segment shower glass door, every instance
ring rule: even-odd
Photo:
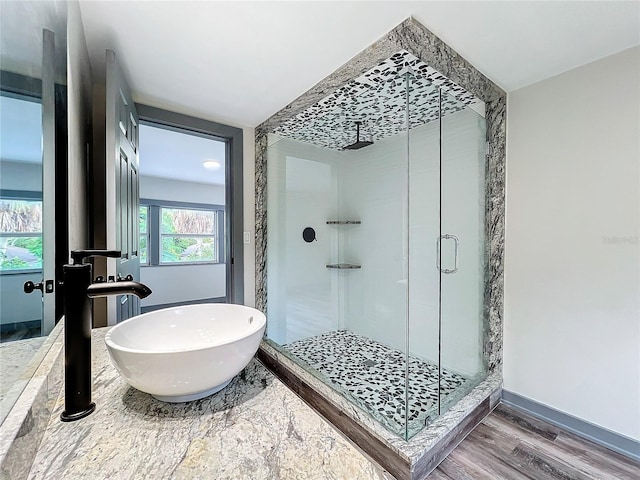
[[[399,74],[359,86],[355,93],[346,93],[321,115],[311,115],[278,134],[269,135],[267,181],[268,202],[267,219],[267,337],[271,344],[392,432],[405,439],[414,436],[472,388],[482,376],[484,245],[484,118],[445,92],[435,83],[403,66]]]
[[[440,97],[439,88],[423,77],[409,72],[406,76],[408,90],[407,115],[409,125],[407,174],[408,178],[408,214],[409,290],[408,294],[409,314],[407,325],[408,350],[409,354],[405,439],[409,439],[439,415],[440,345],[439,314],[439,274],[437,268],[436,242],[440,231]]]
[[[485,246],[484,241],[484,163],[485,120],[478,112],[423,77],[409,73],[407,77],[409,133],[408,144],[408,204],[409,232],[408,245],[409,259],[408,292],[409,318],[407,326],[408,349],[407,412],[405,438],[409,439],[460,399],[484,378],[486,369],[483,354],[483,294]]]
[[[440,368],[440,413],[443,413],[486,377],[486,363],[483,352],[485,326],[483,318],[484,309],[485,247],[485,150],[486,128],[485,119],[477,110],[465,105],[443,91],[441,97],[441,220],[440,243]]]

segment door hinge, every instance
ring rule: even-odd
[[[485,153],[486,157],[488,157],[492,155],[492,149],[491,145],[489,141],[486,141],[485,149]]]

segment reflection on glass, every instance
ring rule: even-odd
[[[56,135],[64,135],[55,127],[64,125],[65,136],[67,121],[64,113],[56,120],[56,112],[66,112],[66,23],[66,2],[41,1],[37,2],[2,2],[0,20],[0,341],[0,364],[2,368],[0,379],[0,423],[8,412],[25,382],[20,380],[27,364],[42,358],[43,352],[34,355],[46,339],[40,335],[48,335],[55,323],[55,292],[44,295],[37,291],[27,296],[22,289],[26,281],[38,283],[44,279],[55,280],[54,238],[55,156]],[[43,161],[48,178],[43,190]],[[66,139],[59,144],[66,145]]]
[[[11,200],[0,198],[0,272],[38,269],[42,269],[42,201],[27,201]]]
[[[0,96],[0,294],[0,337],[3,343],[27,339],[43,334],[42,323],[43,318],[42,297],[37,291],[31,295],[23,294],[23,284],[27,281],[38,282],[42,281],[43,255],[42,149],[42,106],[35,90],[31,95],[11,93],[3,89]],[[35,79],[14,75],[11,80],[27,89]]]

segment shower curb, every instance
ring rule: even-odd
[[[271,345],[263,340],[256,357],[278,378],[312,408],[321,415],[352,442],[369,458],[399,480],[422,480],[433,471],[455,448],[500,402],[502,391],[502,383],[499,377],[491,377],[484,381],[469,394],[472,404],[468,400],[462,408],[448,412],[433,422],[441,428],[450,420],[454,427],[435,435],[423,432],[407,442],[381,428],[375,428],[372,424],[367,425],[356,408],[338,394],[330,394],[331,389]]]

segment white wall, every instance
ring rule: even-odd
[[[636,47],[508,94],[507,202],[505,268],[504,388],[549,406],[632,438],[640,439],[640,248],[639,243],[640,193],[640,47]]]
[[[0,323],[4,324],[11,323],[16,323],[39,320],[39,322],[42,318],[42,296],[37,293],[29,295],[23,294],[23,286],[26,281],[31,281],[35,283],[42,281],[42,272],[37,273],[7,274],[2,274],[0,281],[1,286],[0,291]]]
[[[141,300],[141,307],[184,302],[195,300],[224,297],[226,292],[225,277],[225,264],[207,264],[203,265],[176,265],[156,267],[146,266],[141,266],[140,273],[141,282],[148,286],[154,292],[145,299]]]
[[[202,265],[181,265],[141,266],[140,273],[141,282],[148,286],[153,291],[152,295],[140,301],[142,307],[175,303],[204,299],[224,297],[226,293],[226,272],[224,264],[206,264]],[[225,191],[224,186],[180,181],[156,177],[140,176],[140,197],[147,199],[225,205]]]
[[[5,159],[1,159],[0,172],[0,189],[31,191],[36,192],[42,192],[42,163],[11,162]]]
[[[338,311],[337,282],[341,273],[326,269],[326,264],[337,262],[335,229],[325,223],[337,215],[337,166],[334,161],[336,156],[332,151],[289,140],[281,140],[269,146],[269,163],[268,174],[269,206],[267,211],[268,235],[267,268],[268,272],[268,336],[277,342],[283,344],[339,328],[340,315]],[[302,232],[307,227],[315,228],[317,241],[308,243],[303,240]]]
[[[250,306],[255,307],[255,133],[253,128],[243,128],[243,220],[243,231],[249,233],[250,243],[243,244],[244,264],[244,304]]]
[[[223,185],[217,185],[189,182],[184,182],[165,178],[153,177],[141,175],[140,180],[140,198],[148,199],[174,201],[206,204],[225,205],[225,189]]]
[[[361,220],[361,224],[357,226],[338,227],[343,243],[341,255],[347,262],[361,265],[361,270],[344,272],[345,280],[345,324],[347,329],[402,351],[406,350],[407,288],[406,250],[407,158],[406,135],[396,135],[359,150],[342,153],[340,177],[340,220]]]

